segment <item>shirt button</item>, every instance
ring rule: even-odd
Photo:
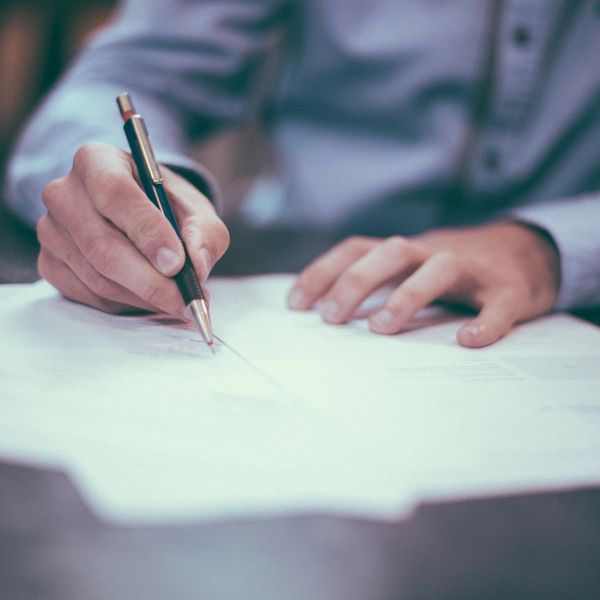
[[[494,148],[488,148],[484,151],[482,159],[483,165],[485,169],[491,172],[497,172],[501,166],[500,155],[498,151]]]
[[[530,44],[532,36],[530,30],[526,27],[522,25],[518,25],[513,29],[512,34],[512,40],[517,46],[524,47]]]

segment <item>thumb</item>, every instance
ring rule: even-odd
[[[466,323],[458,330],[457,337],[459,343],[463,346],[473,348],[480,348],[494,343],[509,332],[516,320],[518,311],[516,299],[505,297],[498,297],[485,303],[482,307],[478,316],[474,319]]]

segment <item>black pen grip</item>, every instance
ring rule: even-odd
[[[184,265],[180,272],[175,275],[174,279],[182,295],[185,305],[189,304],[191,301],[199,299],[204,299],[204,297],[196,272],[189,256],[186,250],[186,256]]]
[[[176,282],[186,305],[193,300],[198,299],[205,299],[193,264],[190,258],[177,222],[162,184],[151,185],[153,190],[156,195],[159,207],[175,231],[181,241],[184,248],[185,256],[185,260],[184,265],[180,272],[174,276]]]

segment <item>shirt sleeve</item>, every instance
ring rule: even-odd
[[[561,283],[555,309],[562,310],[595,306],[600,305],[600,193],[517,208],[511,212],[511,216],[522,222],[540,227],[552,237],[560,253]]]
[[[51,180],[66,175],[70,170],[73,156],[78,147],[89,142],[105,142],[129,151],[115,101],[117,94],[129,91],[137,109],[144,116],[158,160],[185,174],[217,203],[219,195],[214,179],[203,167],[189,158],[189,144],[226,125],[243,122],[257,110],[256,75],[267,52],[287,23],[287,2],[283,0],[204,0],[200,2],[185,0],[128,0],[120,5],[114,24],[92,41],[35,113],[18,140],[7,170],[5,197],[10,208],[27,223],[34,224],[45,212],[41,199],[42,188]]]

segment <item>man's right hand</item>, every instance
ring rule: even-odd
[[[136,179],[134,163],[130,155],[110,145],[94,143],[83,146],[75,154],[72,170],[66,177],[51,181],[43,190],[43,200],[48,212],[36,225],[41,248],[37,265],[40,274],[68,298],[111,313],[122,313],[138,309],[164,312],[182,318],[184,314],[184,305],[175,283],[171,278],[182,268],[184,260],[183,247],[172,227],[146,196]],[[201,280],[205,280],[216,262],[225,252],[229,244],[229,233],[208,199],[185,179],[165,167],[161,167],[165,185],[192,261]]]

